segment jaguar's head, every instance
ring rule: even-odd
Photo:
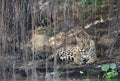
[[[89,61],[93,53],[92,52],[94,51],[95,45],[94,41],[88,37],[83,36],[79,37],[76,36],[76,41],[79,48],[78,49],[81,59],[81,61],[86,63],[87,62]]]

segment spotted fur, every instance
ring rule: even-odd
[[[86,36],[81,36],[77,37],[76,35],[76,40],[77,44],[75,45],[68,45],[64,47],[60,48],[53,53],[56,55],[57,59],[59,59],[63,61],[63,62],[67,62],[65,61],[69,62],[73,62],[77,64],[87,63],[91,63],[95,62],[97,58],[96,55],[95,42],[87,36],[85,37]]]

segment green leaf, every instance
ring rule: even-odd
[[[113,76],[113,77],[118,76],[118,72],[115,70],[110,71],[112,72]]]
[[[102,70],[103,71],[108,71],[109,69],[109,65],[108,64],[104,64],[104,66],[103,64],[101,68]]]
[[[109,72],[107,73],[105,78],[109,79],[113,78],[113,73],[111,72]]]
[[[115,63],[111,63],[110,66],[111,69],[115,69],[116,68],[116,64]]]
[[[88,70],[87,73],[87,75],[91,75],[93,72],[94,71]]]
[[[88,7],[89,3],[89,0],[80,0],[80,3],[81,7],[85,8]]]
[[[58,70],[58,77],[60,77],[62,73],[62,70]]]
[[[118,76],[118,72],[116,70],[112,70],[106,74],[105,77],[105,78],[110,79],[115,78],[113,77]]]
[[[107,79],[106,77],[105,81],[113,81],[113,79]]]
[[[66,1],[64,0],[58,0],[61,2],[59,3],[64,3]]]
[[[117,71],[114,73],[114,77],[117,76],[118,76],[118,72]]]

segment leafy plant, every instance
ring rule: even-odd
[[[63,3],[66,1],[64,0],[58,0],[58,2]]]
[[[80,6],[84,8],[91,6],[90,5],[94,8],[95,8],[96,11],[106,0],[80,0]]]
[[[116,64],[114,63],[110,63],[112,64],[106,64],[102,65],[101,69],[103,69],[101,70],[105,72],[103,77],[105,77],[107,79],[111,79],[116,77],[117,75],[118,77],[118,73],[116,69]]]
[[[58,75],[57,76],[60,81],[60,77],[62,74],[62,70],[58,69],[57,72]]]
[[[105,81],[119,81],[116,79],[105,79]]]
[[[88,79],[93,72],[90,70],[85,70],[87,71],[82,72],[84,71],[80,71],[80,74],[82,74],[83,79]]]

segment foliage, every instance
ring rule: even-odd
[[[90,6],[91,4],[92,6],[95,10],[99,10],[97,9],[107,0],[80,0],[80,3],[81,7],[85,8]]]
[[[105,79],[105,81],[119,81],[116,79]]]
[[[83,79],[88,79],[93,72],[90,70],[86,70],[85,72],[81,71],[80,70],[80,74],[82,74]]]
[[[81,7],[85,8],[90,6],[91,5],[93,6],[91,7],[95,7],[93,8],[98,9],[100,6],[101,5],[107,0],[79,0],[80,4]],[[72,2],[72,0],[58,0],[58,2],[62,3],[62,4],[66,2],[64,1]]]
[[[67,7],[71,7],[72,3],[73,5],[73,0],[58,0],[58,5],[59,3],[62,4],[66,5]],[[65,3],[66,3],[67,4],[65,4]]]
[[[116,64],[112,63],[110,64],[106,64],[102,65],[101,70],[105,72],[103,77],[105,77],[107,79],[111,79],[117,76],[118,76],[118,72],[116,70]]]
[[[81,17],[85,17],[85,18],[89,15],[91,14],[93,8],[95,10],[93,11],[98,11],[102,5],[107,1],[105,0],[76,0],[76,1],[79,5],[80,8],[83,8],[83,12],[80,14],[82,14]],[[71,7],[72,3],[73,5],[73,0],[58,0],[59,3],[64,4],[65,4],[66,2],[67,6]]]
[[[59,0],[57,1],[63,4],[65,1],[66,0]]]
[[[58,79],[60,79],[60,77],[62,74],[62,70],[59,69],[58,71],[57,69]]]
[[[80,6],[83,8],[89,7],[91,5],[95,10],[99,10],[97,9],[107,0],[79,0]],[[58,0],[59,2],[63,4],[64,3],[66,2],[64,1],[68,1],[68,3],[70,3],[73,1],[71,0]]]

